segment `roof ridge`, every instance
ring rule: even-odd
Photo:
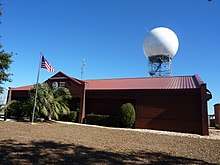
[[[85,81],[94,81],[107,80],[117,80],[130,79],[137,79],[150,78],[148,77],[136,77],[138,78],[132,77],[134,78],[111,78],[97,79],[92,79],[82,80]]]
[[[186,76],[171,76],[157,77],[138,77],[124,78],[111,78],[97,79],[93,79],[81,80],[84,81],[93,81],[108,80],[118,80],[133,79],[153,79],[164,78],[168,78],[183,77],[192,77],[196,75],[188,75]]]

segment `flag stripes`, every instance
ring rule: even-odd
[[[55,70],[54,69],[44,57],[42,54],[41,68],[45,68],[48,72],[55,72]]]

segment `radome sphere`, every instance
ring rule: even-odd
[[[143,48],[144,50],[145,56],[149,58],[150,57],[159,55],[163,55],[168,56],[171,58],[176,55],[179,46],[179,42],[177,37],[175,33],[171,30],[165,27],[157,27],[159,28],[152,29],[146,36],[144,40]]]

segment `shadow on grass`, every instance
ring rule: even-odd
[[[23,143],[18,143],[17,141],[9,140],[0,141],[0,164],[78,164],[82,165],[99,164],[159,164],[210,164],[201,160],[185,158],[186,157],[178,157],[169,155],[164,153],[151,152],[147,152],[123,153],[117,153],[98,150],[94,148],[90,148],[83,146],[78,145],[57,143],[52,141],[44,141],[32,142],[27,144]]]

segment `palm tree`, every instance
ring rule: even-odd
[[[59,115],[62,114],[69,114],[70,112],[70,110],[68,106],[68,100],[70,100],[72,96],[68,89],[63,87],[53,88],[51,88],[48,84],[44,83],[38,85],[38,90],[37,95],[38,95],[37,99],[36,110],[39,114],[42,114],[49,118],[47,119],[50,120],[53,116],[55,119],[59,119]],[[31,97],[30,97],[33,104],[34,98],[34,93],[31,93]],[[34,89],[35,90],[36,86]]]

